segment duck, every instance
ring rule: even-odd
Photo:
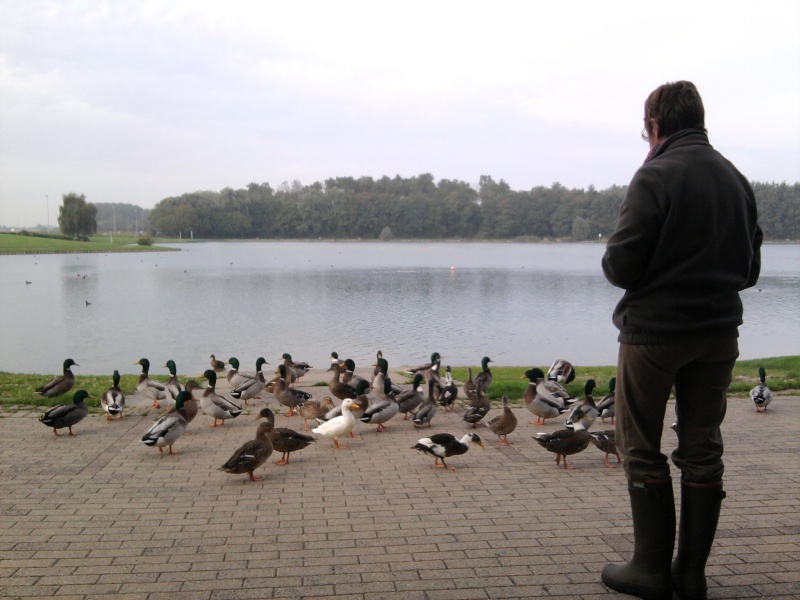
[[[556,359],[548,370],[546,379],[549,381],[555,381],[559,383],[568,384],[574,380],[575,376],[575,371],[573,366],[570,362],[563,359]]]
[[[230,357],[225,364],[231,365],[226,374],[227,381],[231,389],[234,389],[252,379],[249,375],[239,372],[240,362],[236,357]]]
[[[482,388],[485,392],[492,382],[493,378],[491,371],[487,363],[494,362],[488,356],[484,356],[481,361],[481,372],[476,375],[474,379],[474,382],[477,388]]]
[[[320,400],[311,399],[302,404],[298,405],[296,409],[298,413],[303,419],[305,431],[310,431],[307,422],[310,419],[316,419],[323,416],[329,411],[335,408],[335,406],[332,400],[329,396],[325,396]]]
[[[152,408],[160,408],[159,400],[165,400],[167,392],[165,384],[151,379],[149,377],[150,361],[146,358],[142,358],[134,364],[142,366],[142,371],[139,376],[137,382],[137,392],[140,394],[153,400]]]
[[[414,412],[420,406],[424,400],[422,384],[425,381],[421,373],[417,373],[413,379],[411,388],[403,391],[396,396],[396,401],[399,407],[399,412],[404,413],[404,420],[409,419],[409,414]]]
[[[542,401],[555,405],[559,405],[563,408],[567,408],[572,404],[577,402],[577,398],[573,397],[559,382],[551,380],[541,379],[537,384],[536,388],[537,394]]]
[[[114,370],[112,377],[112,385],[100,396],[100,405],[106,413],[106,417],[107,421],[111,421],[115,415],[121,419],[123,416],[123,411],[125,407],[125,396],[119,387],[120,381],[120,375],[118,370]]]
[[[170,373],[170,378],[165,385],[166,386],[166,390],[170,397],[175,401],[179,393],[184,390],[184,386],[180,382],[176,374],[177,370],[176,364],[174,360],[169,360],[165,363],[164,367],[168,369]]]
[[[289,408],[289,412],[287,413],[287,417],[293,416],[295,409],[300,405],[308,401],[312,398],[312,394],[288,386],[287,378],[288,374],[285,364],[279,364],[278,367],[279,376],[275,382],[273,389],[273,394],[279,403]]]
[[[84,419],[88,414],[88,407],[85,403],[86,399],[91,397],[86,390],[77,390],[73,396],[73,400],[71,404],[60,404],[52,407],[45,411],[39,418],[40,422],[52,428],[55,435],[58,436],[57,429],[68,428],[70,437],[76,435],[72,430],[72,427]]]
[[[445,369],[445,380],[437,402],[447,411],[451,410],[455,401],[458,396],[458,388],[453,379],[450,365],[447,365]]]
[[[358,421],[370,404],[367,394],[370,388],[369,382],[365,380],[360,380],[356,389],[357,395],[353,400],[354,404],[352,410],[354,416]],[[342,415],[342,405],[331,408],[323,415],[316,418],[317,422],[324,422]],[[354,432],[350,432],[350,437],[358,437]]]
[[[432,379],[428,381],[428,394],[425,400],[415,411],[412,418],[412,422],[415,428],[419,427],[425,424],[431,426],[431,421],[438,411],[438,407],[434,399],[434,389],[436,386],[436,381]]]
[[[477,391],[477,387],[474,380],[473,375],[472,368],[468,366],[468,376],[466,380],[463,385],[464,391],[468,398],[471,398],[476,395]]]
[[[332,366],[327,370],[335,372],[328,386],[328,387],[332,395],[341,400],[348,399],[355,399],[357,395],[357,392],[355,387],[341,381],[341,375],[343,364],[341,362],[330,365]]]
[[[538,368],[533,368],[526,371],[520,378],[529,380],[523,399],[526,407],[530,412],[537,416],[537,420],[530,424],[537,425],[544,425],[546,420],[554,418],[565,412],[567,408],[566,404],[560,399],[553,398],[550,394],[546,395],[542,395],[538,393],[538,385],[544,381],[544,374],[542,370]]]
[[[471,398],[470,403],[463,416],[464,421],[471,424],[473,428],[478,427],[481,421],[488,413],[491,407],[490,401],[488,399],[483,388],[477,387],[475,395]]]
[[[507,395],[503,395],[502,399],[503,409],[503,413],[491,419],[487,424],[490,430],[498,436],[498,444],[505,446],[510,445],[506,437],[516,429],[517,423],[517,419],[509,405],[509,399]]]
[[[761,412],[766,411],[768,406],[771,402],[772,398],[771,391],[766,384],[766,372],[762,365],[759,369],[759,384],[750,391],[750,399],[754,402],[757,412]]]
[[[354,373],[356,366],[355,361],[349,358],[344,361],[344,366],[345,370],[341,377],[342,382],[357,388],[360,381],[367,381],[367,385],[369,388],[369,382],[363,377]]]
[[[615,435],[615,429],[594,432],[590,432],[591,442],[592,444],[605,453],[605,465],[609,468],[616,468],[616,465],[609,464],[609,455],[614,454],[617,458],[618,463],[622,462],[622,461],[616,448]]]
[[[317,427],[312,429],[312,432],[323,437],[332,439],[334,446],[338,449],[347,449],[348,447],[339,444],[338,438],[347,436],[352,432],[355,427],[357,422],[353,414],[352,410],[355,405],[352,399],[347,398],[342,401],[342,414],[328,421],[321,423]]]
[[[71,368],[73,366],[80,366],[71,358],[67,358],[62,365],[62,375],[54,377],[46,383],[35,390],[35,393],[47,398],[52,398],[69,392],[73,387],[75,383],[75,378]]]
[[[173,412],[161,416],[145,433],[142,437],[141,440],[145,445],[158,448],[159,453],[163,453],[163,447],[168,446],[168,454],[176,454],[173,450],[173,445],[185,432],[188,426],[187,416],[184,410],[184,404],[186,400],[191,399],[191,392],[183,390],[179,393],[176,399]]]
[[[270,425],[270,430],[269,435],[274,451],[283,453],[281,459],[273,463],[277,465],[284,466],[288,464],[290,455],[293,452],[301,450],[316,442],[316,438],[295,431],[289,428],[274,428],[274,422],[275,416],[272,410],[267,407],[263,407],[255,419],[265,418]]]
[[[597,404],[597,408],[599,412],[599,416],[603,422],[606,418],[610,418],[613,425],[615,422],[615,395],[616,377],[612,377],[609,381],[609,393],[604,396]]]
[[[375,367],[378,371],[375,375],[371,386],[375,395],[382,400],[388,399],[386,395],[384,383],[385,379],[388,378],[388,369],[389,365],[387,360],[381,357],[375,362]],[[392,384],[391,390],[395,397],[404,390],[398,385]]]
[[[584,386],[584,398],[580,405],[576,406],[565,422],[567,428],[573,428],[574,424],[574,420],[573,416],[579,408],[583,416],[582,415],[581,419],[586,430],[590,429],[599,415],[599,410],[598,410],[593,397],[593,391],[596,387],[596,383],[594,379],[588,379]]]
[[[290,354],[284,353],[282,357],[287,368],[287,371],[291,378],[290,382],[287,378],[287,383],[294,383],[309,371],[312,367],[308,362],[295,362]]]
[[[435,380],[434,381],[438,390],[442,389],[443,385],[440,374],[441,361],[444,357],[438,352],[433,352],[430,357],[430,362],[408,368],[406,372],[413,375],[420,374],[422,375],[425,381]]]
[[[467,433],[459,439],[453,435],[448,433],[438,433],[426,438],[420,438],[412,448],[435,456],[434,468],[445,468],[454,472],[457,468],[446,465],[445,458],[465,454],[468,450],[471,444],[475,444],[483,449],[484,447],[480,437],[474,433]]]
[[[236,450],[233,454],[218,470],[231,474],[248,474],[249,479],[255,482],[263,481],[263,478],[255,476],[254,471],[265,463],[273,452],[273,445],[270,438],[271,426],[269,422],[263,422],[257,427],[255,438],[246,442]]]
[[[262,357],[259,357],[256,362],[256,378],[249,378],[229,392],[233,398],[237,400],[242,400],[246,406],[249,405],[247,400],[257,398],[261,392],[265,389],[266,383],[265,377],[262,370],[262,366],[269,363]]]
[[[215,358],[215,354],[210,354],[210,364],[212,368],[215,372],[220,373],[225,371],[225,363]]]
[[[380,373],[380,368],[378,362],[379,361],[383,358],[383,354],[381,350],[378,350],[376,354],[376,362],[372,364],[374,368],[373,371],[373,378],[378,375],[379,371]]]
[[[540,432],[535,435],[533,439],[544,448],[549,451],[556,454],[556,462],[558,466],[563,456],[563,465],[564,469],[574,469],[568,465],[567,456],[583,452],[590,442],[591,437],[589,433],[583,425],[580,407],[573,414],[574,429],[563,429],[552,432]]]
[[[184,387],[184,391],[189,392],[189,396],[184,396],[183,411],[183,415],[188,424],[192,422],[199,412],[200,406],[200,402],[195,395],[195,391],[200,391],[200,395],[202,396],[202,389],[199,383],[193,379],[187,381]],[[169,407],[166,414],[171,414],[177,411],[174,404]]]
[[[364,414],[360,417],[360,421],[366,424],[376,424],[379,433],[389,428],[384,424],[397,415],[399,411],[399,406],[396,401],[391,378],[387,377],[383,381],[383,398],[375,402],[365,409]]]
[[[200,409],[207,415],[214,418],[214,422],[210,427],[216,427],[220,421],[219,425],[224,425],[225,420],[236,418],[242,413],[242,408],[226,398],[216,393],[215,387],[217,379],[216,372],[211,369],[207,369],[201,376],[208,380],[208,385],[204,391],[200,401]]]

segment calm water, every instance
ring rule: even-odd
[[[259,355],[275,365],[284,351],[320,367],[327,366],[332,351],[354,359],[359,366],[369,365],[380,348],[392,366],[425,363],[432,351],[439,351],[448,365],[477,365],[485,354],[499,365],[545,365],[562,356],[578,364],[615,365],[617,346],[610,315],[622,292],[606,282],[600,268],[602,244],[406,243],[370,243],[212,242],[180,245],[181,251],[144,254],[0,256],[0,370],[12,372],[57,373],[66,356],[79,362],[78,374],[137,373],[136,360],[149,357],[153,374],[167,373],[161,366],[169,359],[175,359],[180,374],[200,374],[206,367],[211,353],[224,360],[235,355],[249,371]],[[762,277],[757,288],[744,292],[745,318],[740,341],[742,359],[800,353],[800,245],[765,245]]]

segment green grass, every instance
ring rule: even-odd
[[[139,252],[170,251],[176,249],[156,246],[158,242],[165,243],[178,242],[182,240],[167,238],[154,238],[152,246],[140,246],[137,242],[140,236],[130,235],[118,235],[113,237],[113,241],[106,235],[99,235],[90,237],[90,241],[86,242],[59,239],[55,237],[50,238],[45,236],[29,236],[6,232],[0,232],[0,254],[29,254],[62,253],[113,252]]]
[[[69,401],[74,391],[85,388],[92,397],[87,403],[91,407],[99,407],[99,396],[111,385],[111,376],[92,376],[76,375],[76,385],[71,392],[60,397],[51,399],[42,398],[32,391],[47,382],[53,375],[37,375],[0,372],[0,406],[11,408],[18,406],[51,406]],[[763,366],[767,373],[767,383],[772,391],[792,395],[800,394],[800,356],[786,356],[742,361],[738,361],[735,367],[729,393],[733,397],[745,397],[758,381],[758,367]],[[493,382],[489,389],[489,399],[499,401],[503,395],[508,395],[513,405],[520,406],[528,381],[520,378],[532,366],[520,367],[492,367]],[[589,379],[595,379],[598,385],[594,393],[595,398],[599,398],[609,392],[608,382],[616,373],[616,367],[610,366],[576,366],[576,379],[565,387],[574,395],[582,396],[584,383]],[[138,375],[122,375],[121,388],[125,394],[134,394]],[[454,378],[460,382],[467,378],[467,367],[453,367],[452,372]],[[393,374],[392,379],[406,385],[410,383],[410,378],[404,381],[401,375]],[[168,376],[150,376],[156,380],[167,382]],[[538,365],[545,373],[549,365]],[[473,367],[473,375],[481,368]],[[317,386],[326,386],[326,382],[319,382]],[[184,383],[191,377],[180,379]]]

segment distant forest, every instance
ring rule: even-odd
[[[513,191],[506,182],[482,176],[477,189],[465,182],[450,180],[435,181],[432,175],[424,174],[410,178],[339,177],[305,186],[298,182],[284,183],[276,190],[266,183],[251,183],[244,189],[226,188],[218,192],[200,191],[163,199],[149,212],[135,205],[97,203],[97,233],[112,231],[148,231],[154,235],[214,239],[253,238],[276,239],[496,239],[585,241],[607,236],[613,231],[626,186],[613,186],[604,190],[567,188],[557,183],[524,191]],[[767,240],[798,240],[800,236],[800,184],[753,182],[761,223]]]

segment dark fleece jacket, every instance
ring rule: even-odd
[[[738,291],[755,285],[760,272],[760,248],[763,236],[758,223],[754,194],[748,181],[733,165],[711,146],[705,132],[688,128],[671,135],[635,173],[623,200],[616,229],[609,239],[601,265],[610,284],[627,290],[614,311],[613,322],[620,331],[619,342],[630,344],[658,344],[689,340],[699,337],[737,337],[743,310]]]

